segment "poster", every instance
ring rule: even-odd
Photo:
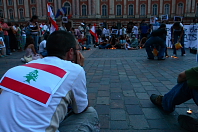
[[[68,18],[66,17],[62,17],[62,22],[64,23],[68,23]]]
[[[168,15],[162,15],[161,18],[162,21],[167,20],[168,20]]]
[[[155,24],[156,22],[156,17],[155,16],[151,16],[150,20],[150,24]]]

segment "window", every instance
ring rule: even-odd
[[[82,5],[82,16],[87,16],[87,6],[86,5]]]
[[[106,5],[102,5],[102,16],[107,16],[107,6]]]
[[[158,13],[158,8],[157,4],[154,4],[153,7],[153,13],[152,11],[153,14],[151,15],[157,15]]]
[[[13,1],[12,0],[8,0],[8,5],[13,5]]]
[[[0,17],[1,17],[5,16],[3,15],[3,11],[4,10],[0,9]]]
[[[140,15],[144,16],[145,14],[146,16],[146,8],[145,4],[142,4],[140,8]]]
[[[69,15],[70,14],[71,6],[67,1],[64,5],[64,6],[66,9],[66,14]]]
[[[169,16],[170,12],[170,5],[169,4],[165,4],[164,10],[164,14],[168,14]]]
[[[37,2],[35,0],[31,0],[31,4],[35,4]]]
[[[9,17],[10,19],[14,19],[14,14],[13,9],[9,9]]]
[[[19,17],[20,19],[24,19],[24,10],[23,9],[19,9]]]
[[[54,0],[49,0],[47,1],[52,3],[53,1]]]
[[[178,15],[182,15],[183,13],[184,7],[182,3],[179,3],[178,6]]]
[[[25,4],[24,3],[24,0],[18,0],[18,4],[21,5]]]
[[[129,10],[128,14],[129,16],[134,15],[134,13],[133,10],[134,12],[133,7],[134,9],[133,5],[129,5]]]
[[[32,11],[32,15],[36,15],[36,9],[37,8],[33,7],[31,13]]]
[[[3,4],[2,0],[0,0],[0,5],[4,5]]]
[[[117,16],[121,16],[122,14],[121,9],[121,5],[117,5]]]

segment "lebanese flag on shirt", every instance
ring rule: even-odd
[[[55,18],[49,3],[47,3],[48,15],[49,18],[51,23],[50,33],[55,32],[53,31],[58,30],[58,27],[56,23]]]
[[[52,96],[57,90],[60,86],[68,74],[66,71],[56,66],[51,65],[47,64],[33,63],[29,63],[24,65],[15,67],[9,70],[2,78],[0,82],[0,88],[16,94],[34,102],[40,105],[47,107],[51,100]]]
[[[98,38],[95,27],[96,27],[96,24],[94,24],[91,29],[90,32],[95,38],[96,40],[96,42],[98,42]]]

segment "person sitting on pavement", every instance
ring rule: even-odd
[[[166,26],[165,24],[161,24],[161,25],[158,29],[153,31],[151,34],[150,38],[146,41],[145,46],[146,51],[148,56],[148,59],[152,59],[152,60],[154,59],[154,55],[153,55],[152,51],[154,47],[159,47],[158,60],[165,60],[164,54],[165,56],[166,42],[166,34],[167,36]]]
[[[1,108],[0,117],[0,132],[42,132],[46,131],[55,132],[69,132],[73,131],[96,132],[100,131],[98,116],[96,111],[93,107],[89,107],[86,83],[86,79],[85,72],[82,66],[84,65],[84,56],[79,52],[79,48],[76,40],[74,36],[68,32],[62,31],[55,31],[50,35],[46,44],[46,48],[48,53],[48,56],[42,59],[35,60],[22,66],[17,66],[7,71],[2,79],[1,78],[0,86],[3,90],[0,95],[0,110]],[[68,114],[68,105],[73,109]]]
[[[100,38],[100,43],[98,47],[100,48],[98,49],[104,49],[111,48],[111,44],[110,46],[109,42],[107,38],[103,36],[104,37]]]
[[[135,34],[133,35],[132,36],[132,40],[131,38],[130,46],[134,49],[138,49],[139,44],[138,43],[138,39],[137,39]]]
[[[129,38],[125,44],[125,50],[136,50],[138,48],[134,48],[130,46],[131,44],[131,40],[130,42]]]
[[[26,40],[26,44],[24,48],[25,52],[25,54],[23,58],[21,58],[21,61],[26,62],[24,63],[30,62],[30,61],[39,59],[43,58],[42,55],[41,55],[37,53],[36,52],[34,45],[34,41],[33,37],[29,35],[30,36],[27,36]]]
[[[177,105],[179,105],[191,99],[193,99],[197,106],[198,104],[198,83],[197,79],[198,73],[198,67],[197,67],[181,72],[178,76],[177,80],[177,84],[167,93],[164,96],[160,95],[152,94],[150,97],[151,102],[159,107],[164,111],[168,113],[174,112],[176,104]],[[198,130],[197,123],[198,125],[198,120],[191,117],[189,117],[185,115],[179,115],[178,120],[179,123],[183,128],[188,130],[189,131],[197,132]]]
[[[46,43],[49,36],[49,34],[47,34],[44,36],[44,40],[39,44],[39,54],[40,54],[44,57],[46,57],[47,56]]]

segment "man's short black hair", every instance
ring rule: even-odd
[[[76,40],[74,36],[70,33],[65,31],[59,30],[57,31],[55,31],[51,34],[50,35],[47,40],[46,44],[46,48],[48,53],[48,56],[55,56],[60,58],[63,59],[68,51],[72,48],[76,49]]]

